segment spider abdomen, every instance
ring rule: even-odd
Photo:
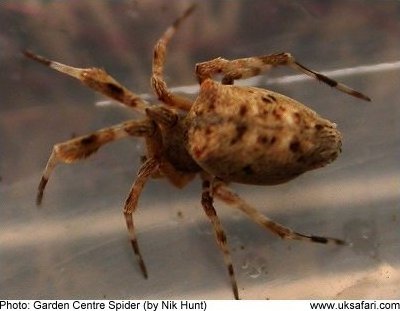
[[[186,118],[190,119],[188,133],[188,151],[196,162],[206,171],[224,180],[241,183],[270,185],[286,182],[309,170],[321,167],[333,161],[340,154],[341,142],[341,135],[335,124],[321,117],[317,113],[298,102],[290,98],[277,93],[257,88],[226,85],[210,80],[206,80],[202,84],[200,94]]]

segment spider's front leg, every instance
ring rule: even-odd
[[[211,222],[213,226],[218,246],[223,253],[225,264],[227,266],[230,279],[235,299],[239,299],[237,283],[229,250],[227,243],[227,238],[213,205],[213,196],[212,191],[211,182],[208,178],[203,178],[202,189],[203,189],[201,202],[204,210],[207,216]]]
[[[43,195],[46,185],[56,165],[60,162],[69,164],[88,157],[97,151],[101,147],[107,143],[129,136],[144,137],[153,135],[154,131],[154,124],[149,120],[138,121],[132,120],[99,130],[91,134],[79,137],[54,145],[53,149],[43,173],[38,189],[36,204],[39,205],[42,203]]]
[[[249,78],[258,75],[272,67],[279,66],[289,66],[313,78],[339,90],[340,91],[352,96],[368,101],[372,100],[367,96],[359,92],[320,73],[314,71],[297,62],[293,56],[289,53],[277,53],[279,54],[274,54],[244,58],[233,60],[227,60],[222,58],[218,58],[198,64],[196,66],[196,72],[199,82],[201,83],[206,79],[212,78],[215,75],[220,73],[223,75],[222,84],[233,84],[234,80]]]
[[[104,70],[99,68],[78,68],[70,66],[54,61],[48,59],[42,56],[35,54],[30,51],[24,51],[23,54],[27,57],[35,61],[62,73],[70,76],[78,80],[86,86],[127,106],[135,109],[143,113],[148,106],[148,102],[142,99],[136,94],[130,91],[122,85]]]
[[[172,38],[183,21],[193,12],[195,5],[191,5],[188,9],[186,9],[182,15],[174,21],[172,25],[168,28],[157,42],[154,48],[153,57],[152,71],[151,84],[159,100],[168,105],[182,110],[189,111],[192,104],[190,100],[182,96],[172,93],[168,88],[164,78],[164,68],[166,56],[166,52],[167,46],[169,42]]]
[[[106,128],[97,131],[91,134],[75,138],[62,143],[56,144],[53,149],[44,171],[38,188],[38,192],[36,201],[37,205],[41,205],[45,187],[56,165],[60,162],[69,164],[88,157],[94,153],[101,147],[107,143],[129,136],[146,137],[150,142],[156,130],[153,120],[148,120],[138,121],[132,120]],[[151,156],[142,166],[132,187],[123,210],[133,249],[137,257],[142,272],[145,278],[147,278],[147,271],[139,249],[136,237],[132,215],[136,208],[139,196],[146,182],[158,169],[159,162],[153,158]]]

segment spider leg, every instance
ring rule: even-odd
[[[140,121],[132,120],[99,130],[91,134],[79,137],[54,145],[50,157],[44,170],[38,189],[36,201],[37,206],[41,204],[43,197],[44,190],[52,172],[57,164],[61,162],[68,164],[85,158],[96,152],[100,147],[109,142],[130,136],[151,136],[154,131],[154,124],[149,120]]]
[[[152,175],[154,173],[158,170],[159,166],[159,161],[153,158],[149,158],[140,168],[136,179],[132,186],[132,187],[126,201],[123,211],[125,217],[126,223],[129,233],[131,242],[134,252],[137,257],[139,265],[144,277],[147,279],[148,276],[146,267],[142,256],[140,252],[135,232],[135,229],[133,219],[133,213],[135,212],[138,202],[138,200],[143,189],[145,184]]]
[[[129,107],[136,109],[144,113],[145,108],[149,106],[148,102],[144,100],[123,86],[105,71],[99,68],[76,68],[57,62],[48,59],[42,56],[35,54],[30,51],[23,51],[25,56],[49,67],[60,72],[68,75],[79,80],[86,86]]]
[[[325,244],[329,244],[344,245],[347,243],[340,239],[328,237],[317,236],[311,235],[307,235],[296,232],[272,220],[261,213],[242,199],[235,193],[228,188],[227,186],[220,182],[216,182],[213,189],[215,196],[221,200],[229,205],[233,206],[237,208],[243,212],[251,219],[258,224],[284,239],[301,240],[320,243]]]
[[[274,54],[232,60],[228,60],[221,58],[217,58],[206,62],[200,63],[196,65],[196,73],[200,83],[218,73],[222,73],[223,75],[222,84],[233,84],[234,80],[252,77],[258,75],[272,67],[279,66],[289,66],[313,78],[339,90],[340,91],[352,96],[368,101],[372,100],[365,95],[355,90],[326,76],[312,70],[304,66],[295,60],[295,58],[289,53],[280,53]]]
[[[189,111],[192,104],[190,100],[182,96],[177,95],[170,92],[164,79],[164,74],[163,74],[165,62],[166,54],[166,49],[169,42],[176,32],[182,21],[192,13],[196,5],[192,5],[167,29],[161,37],[156,44],[154,48],[151,83],[154,91],[158,97],[158,99],[168,105],[187,111]]]
[[[227,266],[232,288],[234,295],[235,299],[239,299],[237,283],[229,250],[227,243],[227,238],[213,205],[213,196],[211,186],[211,184],[209,180],[204,179],[202,185],[202,201],[201,199],[202,206],[207,216],[211,222],[213,226],[218,246],[223,253],[225,264]]]

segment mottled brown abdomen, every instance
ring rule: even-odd
[[[340,154],[341,142],[341,136],[334,123],[322,118],[313,111],[300,103],[288,97],[269,91],[252,87],[242,87],[227,85],[223,85],[207,79],[201,86],[200,94],[187,117],[189,121],[187,149],[195,161],[206,171],[225,180],[239,183],[268,185],[283,183],[309,170],[321,167],[333,161]]]

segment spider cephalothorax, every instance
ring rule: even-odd
[[[28,51],[24,52],[26,56],[54,69],[78,79],[87,86],[142,113],[145,117],[140,120],[131,120],[55,145],[42,176],[37,197],[37,205],[41,204],[45,186],[57,162],[70,163],[88,157],[105,144],[121,138],[133,136],[145,138],[147,153],[129,193],[123,210],[133,249],[138,259],[143,274],[147,279],[147,270],[138,245],[132,216],[145,183],[152,177],[165,177],[177,187],[183,187],[198,174],[202,180],[202,191],[201,204],[214,229],[217,242],[224,256],[235,298],[239,298],[236,279],[226,237],[213,205],[214,197],[241,210],[254,221],[285,239],[305,240],[322,243],[346,244],[342,240],[298,233],[273,221],[256,210],[228,188],[227,184],[231,182],[265,185],[278,184],[292,179],[305,172],[329,164],[339,155],[341,146],[341,136],[335,124],[323,118],[306,106],[286,96],[261,88],[233,86],[234,80],[255,76],[272,67],[280,65],[289,66],[350,95],[366,100],[371,100],[364,95],[325,76],[308,69],[299,63],[288,53],[282,53],[231,60],[220,58],[196,64],[196,72],[200,86],[199,95],[193,103],[188,99],[170,92],[164,80],[163,73],[167,45],[181,23],[194,10],[192,5],[165,32],[156,44],[154,50],[151,84],[162,105],[152,105],[124,87],[103,70],[96,68],[74,68],[45,58]],[[211,80],[215,74],[223,74],[221,82]]]

